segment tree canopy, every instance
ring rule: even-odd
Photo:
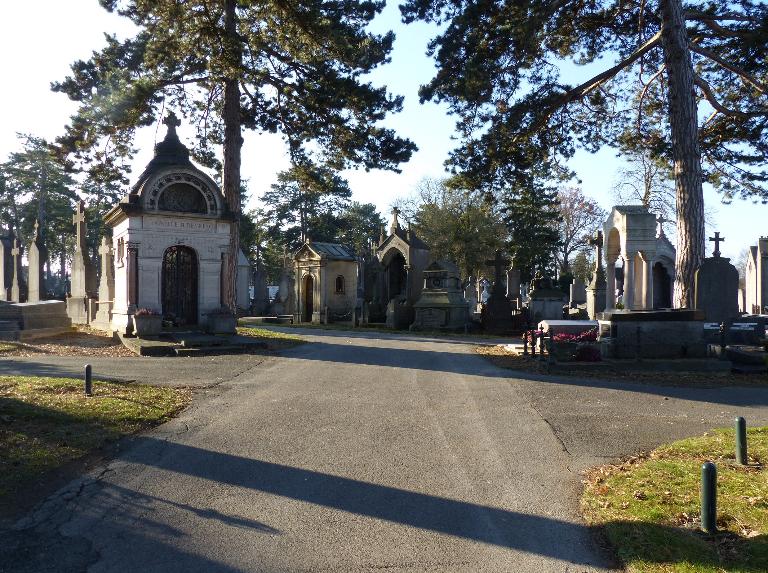
[[[85,61],[74,62],[71,75],[52,87],[80,104],[59,144],[66,155],[98,181],[124,179],[136,128],[154,123],[167,107],[176,109],[197,127],[197,143],[192,153],[197,160],[212,168],[222,167],[222,186],[231,212],[239,215],[241,128],[283,134],[294,163],[310,157],[337,170],[351,166],[391,169],[408,160],[415,146],[378,124],[387,114],[401,109],[402,100],[363,80],[363,76],[387,60],[394,34],[375,35],[365,27],[383,7],[384,2],[345,0],[305,0],[299,2],[232,0],[192,0],[183,3],[151,0],[100,0],[101,5],[128,18],[140,29],[136,36],[123,41],[107,35],[107,46]],[[225,281],[225,301],[233,308],[239,230],[233,224]]]
[[[686,307],[691,301],[693,275],[704,254],[703,179],[711,183],[727,197],[738,194],[768,198],[768,173],[765,169],[768,110],[768,6],[764,2],[741,0],[723,4],[706,1],[656,0],[597,0],[592,2],[499,0],[478,3],[467,0],[410,0],[401,8],[407,23],[418,19],[445,24],[429,48],[439,64],[436,76],[421,89],[421,98],[445,101],[459,117],[458,128],[463,141],[450,159],[454,167],[486,186],[503,187],[505,180],[541,160],[563,161],[581,147],[593,151],[606,144],[627,149],[642,149],[674,165],[678,238],[676,269],[676,304]],[[575,86],[563,78],[584,64],[591,68]]]

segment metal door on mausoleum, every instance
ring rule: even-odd
[[[162,311],[165,318],[173,321],[175,325],[184,326],[197,324],[198,294],[198,266],[196,253],[193,249],[183,246],[174,246],[167,249],[163,257],[162,276]]]

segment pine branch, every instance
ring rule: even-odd
[[[695,44],[691,43],[690,48],[691,51],[710,59],[722,66],[724,68],[736,74],[762,93],[766,93],[768,91],[768,87],[741,68],[727,61],[708,49],[699,46]]]
[[[549,110],[542,116],[535,123],[529,131],[533,132],[538,130],[556,111],[569,103],[582,98],[601,85],[601,84],[617,75],[621,71],[632,64],[659,44],[661,40],[661,32],[657,32],[637,50],[614,66],[591,78],[587,81],[565,92]]]
[[[659,78],[666,68],[666,64],[662,64],[662,65],[654,74],[644,85],[639,97],[638,106],[638,117],[637,121],[638,127],[638,134],[641,129],[641,122],[643,113],[642,109],[643,102],[649,88],[655,80]]]
[[[743,112],[739,110],[735,110],[728,108],[718,101],[708,82],[696,74],[694,80],[695,84],[700,87],[710,105],[719,112],[729,117],[737,117],[745,119],[753,117],[768,116],[768,111],[752,112]]]
[[[740,14],[732,13],[718,15],[701,12],[691,11],[684,12],[684,18],[687,20],[693,20],[705,22],[706,21],[727,21],[748,22],[755,23],[756,21],[754,18]]]

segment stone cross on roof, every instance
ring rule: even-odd
[[[724,242],[725,238],[720,236],[720,232],[715,232],[715,237],[710,237],[708,240],[715,243],[715,248],[713,254],[714,257],[720,257],[721,253],[719,249],[719,243]]]
[[[496,294],[497,288],[499,293],[503,293],[501,289],[503,279],[503,275],[505,267],[510,264],[510,260],[503,258],[501,249],[496,249],[494,259],[488,260],[485,261],[487,265],[494,267],[494,294]]]
[[[672,222],[674,220],[669,220],[665,218],[663,214],[659,214],[656,219],[658,226],[658,236],[660,237],[664,236],[664,231],[663,224],[668,222]]]
[[[392,221],[390,227],[390,234],[394,234],[396,230],[400,228],[398,216],[401,212],[400,208],[394,207],[392,210]]]
[[[12,245],[11,253],[13,257],[18,257],[21,253],[20,245],[19,240],[15,238],[13,242],[13,247]]]
[[[602,256],[603,238],[603,234],[601,230],[597,230],[594,236],[588,239],[588,243],[592,246],[596,247],[596,258],[598,262],[601,261]]]
[[[86,246],[86,227],[85,204],[82,200],[78,202],[77,210],[73,216],[73,223],[76,227],[76,250],[85,252]]]
[[[168,131],[171,132],[171,131],[175,132],[175,129],[181,125],[181,122],[171,110],[162,122],[162,123],[168,127]]]

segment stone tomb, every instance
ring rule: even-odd
[[[603,232],[599,229],[589,241],[590,245],[594,246],[596,250],[595,264],[590,282],[586,289],[587,314],[592,321],[596,318],[597,314],[605,310],[606,298],[606,278],[602,263]],[[613,285],[614,290],[616,285]]]
[[[222,307],[222,280],[224,261],[229,249],[230,228],[233,218],[218,187],[212,179],[191,163],[188,150],[179,140],[175,129],[180,123],[171,113],[165,122],[168,127],[165,139],[155,146],[155,155],[128,194],[106,214],[105,221],[112,230],[112,247],[114,251],[115,291],[111,325],[113,330],[125,333],[132,330],[132,315],[140,307],[162,313],[165,320],[182,327],[207,326],[209,316]]]
[[[76,230],[75,250],[72,262],[70,295],[67,299],[67,313],[74,324],[87,324],[91,322],[89,299],[95,297],[97,288],[95,270],[88,254],[86,239],[87,224],[84,201],[79,201],[73,220]]]
[[[706,320],[710,322],[728,322],[739,316],[738,288],[739,282],[738,270],[730,263],[730,258],[720,257],[719,243],[724,240],[717,231],[714,237],[709,240],[715,242],[715,249],[712,257],[706,258],[697,270],[695,276],[695,308],[704,311]]]
[[[560,290],[554,287],[550,278],[543,278],[539,276],[534,282],[534,287],[529,296],[529,312],[531,320],[536,323],[543,320],[558,320],[563,318],[563,306],[566,305],[566,295]]]
[[[744,308],[745,312],[752,314],[768,314],[768,237],[761,237],[755,246],[751,246],[748,253],[747,263],[745,275],[745,299]]]
[[[703,358],[707,356],[707,346],[704,336],[704,313],[699,310],[676,309],[660,311],[636,311],[618,310],[602,312],[598,316],[599,328],[599,339],[603,356],[607,358]]]
[[[579,305],[587,303],[586,292],[586,286],[584,282],[580,279],[575,279],[573,283],[569,286],[570,296],[570,304],[571,308],[575,308]]]
[[[430,255],[429,247],[423,242],[409,226],[405,230],[400,224],[398,218],[400,211],[395,207],[387,238],[381,235],[376,255],[382,265],[383,291],[382,301],[386,303],[386,322],[388,327],[398,329],[409,327],[414,318],[413,304],[419,299],[423,283],[423,272],[429,263]]]
[[[467,303],[462,294],[461,283],[458,268],[452,263],[445,261],[435,261],[424,270],[424,283],[419,300],[414,304],[415,318],[410,330],[459,330],[466,327],[469,317],[469,309]]]
[[[353,321],[357,303],[357,294],[358,264],[354,254],[340,244],[307,241],[294,255],[295,292],[294,297],[295,303],[294,322],[326,323],[332,321]]]

